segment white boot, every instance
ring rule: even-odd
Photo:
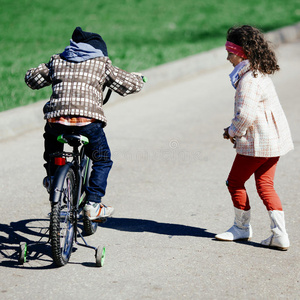
[[[273,210],[275,211],[270,211],[268,212],[271,220],[271,229],[272,235],[267,239],[262,241],[261,244],[265,246],[278,248],[278,249],[282,250],[286,250],[289,248],[290,244],[287,232],[286,233],[285,224],[284,213],[283,211]]]
[[[250,224],[250,218],[251,214],[250,210],[246,211],[238,209],[234,207],[235,214],[234,225],[224,233],[218,234],[215,237],[216,239],[226,241],[232,241],[236,240],[245,239],[250,240],[252,236],[252,228]]]

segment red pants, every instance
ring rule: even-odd
[[[249,210],[250,206],[249,199],[245,187],[245,183],[254,173],[255,179],[257,191],[268,211],[273,210],[282,210],[282,207],[280,199],[274,189],[274,183],[273,183],[276,167],[279,157],[266,158],[245,156],[237,154],[228,178],[227,183],[228,188],[231,195],[234,207],[243,210]]]

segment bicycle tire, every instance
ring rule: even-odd
[[[83,213],[83,221],[84,231],[87,236],[94,234],[97,231],[98,225],[97,223],[92,221],[86,216],[84,210]],[[89,184],[89,181],[92,168],[92,163],[90,159],[89,158],[86,168],[87,168],[86,173],[85,180],[85,184],[83,188],[83,190],[85,186]],[[83,201],[84,204],[86,201],[86,195]]]
[[[50,232],[52,255],[54,261],[56,265],[60,267],[66,265],[70,258],[72,251],[75,232],[74,223],[73,212],[74,214],[73,206],[75,201],[76,193],[76,184],[75,175],[73,169],[69,168],[63,180],[62,190],[57,190],[52,193],[60,193],[59,202],[52,202],[51,207]]]
[[[89,219],[85,214],[83,217],[83,219],[84,231],[87,236],[94,234],[97,230],[98,225],[97,223],[90,220]]]

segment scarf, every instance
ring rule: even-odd
[[[68,61],[73,62],[81,62],[94,58],[98,57],[102,57],[104,56],[103,52],[99,49],[94,48],[94,47],[87,43],[83,43],[79,42],[79,43],[74,42],[71,38],[70,42],[70,46],[67,46],[64,51],[60,54],[61,57]]]
[[[231,82],[232,86],[236,89],[238,82],[243,75],[250,70],[250,64],[248,60],[243,60],[243,61],[239,63],[229,75]]]

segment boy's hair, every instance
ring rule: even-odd
[[[258,71],[264,74],[272,74],[280,69],[277,63],[277,59],[275,53],[270,47],[268,42],[260,31],[260,30],[254,27],[247,25],[236,27],[232,27],[228,30],[227,35],[227,40],[242,47],[249,61],[255,77],[257,76],[257,71]]]

